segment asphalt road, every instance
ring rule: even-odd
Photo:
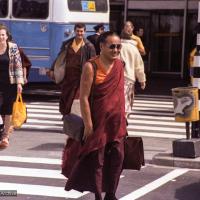
[[[65,135],[57,133],[23,131],[18,130],[12,135],[11,140],[10,147],[0,152],[0,191],[4,189],[10,189],[17,190],[17,197],[1,197],[0,199],[11,200],[15,199],[18,200],[57,200],[68,199],[93,200],[94,198],[91,193],[81,194],[83,193],[65,193],[63,189],[65,185],[66,179],[60,173],[60,167],[62,152],[65,142]],[[117,191],[117,197],[122,200],[131,200],[135,199],[148,200],[199,200],[200,192],[199,188],[200,186],[200,170],[172,168],[163,166],[156,166],[147,163],[140,171],[124,170],[121,177],[119,187]],[[144,137],[143,139],[145,144],[149,142],[148,146],[150,147],[150,140]],[[161,141],[160,139],[155,139],[155,137],[153,147],[157,140],[157,143]],[[146,149],[145,154],[149,154],[148,149]],[[166,140],[164,141],[169,143],[171,142]],[[45,161],[41,159],[48,159]]]
[[[7,149],[0,151],[0,195],[6,192],[5,190],[17,192],[17,196],[0,196],[0,199],[5,200],[62,200],[67,199],[71,200],[75,199],[82,200],[93,200],[94,198],[93,194],[89,193],[79,193],[72,191],[68,193],[63,190],[67,179],[60,174],[61,168],[61,163],[62,151],[65,144],[66,136],[57,131],[25,129],[15,131],[10,140],[10,145]],[[141,171],[124,170],[122,174],[117,192],[117,197],[121,200],[132,200],[136,199],[145,200],[200,200],[200,170],[196,170],[180,168],[172,168],[164,166],[158,166],[150,164],[154,155],[158,153],[168,152],[171,148],[173,138],[151,137],[147,137],[143,136],[145,154],[146,166],[141,169]],[[51,104],[57,103],[58,99],[53,97],[39,97],[36,96],[25,98],[27,102],[33,102],[32,106],[40,105],[41,100],[48,103],[47,105],[51,107]],[[51,115],[53,121],[54,114],[48,114]],[[165,131],[161,134],[164,135]]]
[[[122,200],[131,200],[135,199],[148,200],[167,200],[165,199],[174,200],[199,200],[199,171],[190,171],[182,169],[178,169],[164,168],[153,166],[147,166],[140,171],[123,171],[119,186],[117,192],[117,197]],[[43,178],[37,177],[26,177],[26,170],[24,169],[24,174],[12,176],[13,175],[0,175],[1,181],[5,186],[9,181],[9,188],[11,184],[14,190],[16,189],[18,195],[13,199],[20,200],[42,200],[46,199],[51,200],[62,200],[67,199],[71,200],[75,199],[84,200],[94,200],[93,194],[89,193],[85,194],[73,194],[65,193],[66,197],[59,197],[63,193],[58,192],[58,188],[62,190],[64,187],[66,180],[62,179]],[[45,169],[49,166],[41,165],[43,166],[37,166],[37,168]],[[12,200],[14,197],[7,197],[4,199]],[[30,171],[34,172],[33,167],[35,166],[31,165]],[[59,171],[59,169],[52,168],[55,171]],[[26,164],[23,168],[28,168]],[[13,167],[10,163],[9,167]],[[177,175],[181,172],[180,176]],[[1,169],[2,167],[5,165],[1,165]],[[48,188],[43,188],[45,187],[50,187]],[[47,189],[46,193],[45,189]]]

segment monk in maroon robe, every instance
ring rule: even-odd
[[[80,99],[81,111],[85,127],[83,139],[85,140],[83,145],[79,142],[69,139],[64,150],[63,157],[62,173],[68,178],[68,180],[65,188],[67,191],[73,189],[83,192],[84,191],[90,191],[95,193],[95,200],[102,200],[101,193],[106,192],[104,200],[117,200],[115,195],[117,188],[122,168],[124,157],[124,138],[126,134],[126,127],[124,93],[124,65],[122,61],[118,59],[121,47],[120,39],[114,32],[106,32],[101,35],[100,42],[101,52],[100,56],[86,63],[83,68],[80,87]],[[96,69],[95,71],[93,65],[94,61],[96,65]],[[90,101],[90,96],[92,93],[92,101]],[[94,76],[95,78],[93,83]]]

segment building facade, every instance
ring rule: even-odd
[[[111,29],[120,33],[123,26],[124,21],[129,20],[133,22],[135,29],[135,33],[140,35],[147,51],[147,56],[144,57],[146,72],[153,76],[158,76],[177,77],[182,79],[189,76],[188,63],[189,53],[196,45],[197,26],[198,10],[198,0],[163,0],[165,1],[157,0],[110,0],[110,6],[111,10],[110,17],[110,27]]]

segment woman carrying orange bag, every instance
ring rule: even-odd
[[[11,125],[12,111],[14,100],[15,102],[17,92],[21,94],[22,92],[22,84],[24,83],[22,65],[20,54],[18,49],[17,44],[13,43],[14,42],[9,42],[9,32],[6,26],[4,25],[0,25],[0,92],[2,96],[2,104],[0,108],[0,114],[2,115],[4,123],[4,130],[1,137],[0,142],[0,149],[5,148],[9,146],[9,138]]]

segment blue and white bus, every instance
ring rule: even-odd
[[[40,74],[40,68],[50,68],[53,61],[55,59],[63,41],[68,39],[73,36],[74,23],[81,22],[86,23],[87,35],[93,33],[93,26],[99,23],[104,23],[107,30],[109,29],[109,0],[90,0],[86,1],[78,0],[0,0],[0,23],[7,25],[12,35],[14,41],[21,47],[32,62],[32,66],[29,78],[29,82],[44,82],[51,81],[45,76]]]

